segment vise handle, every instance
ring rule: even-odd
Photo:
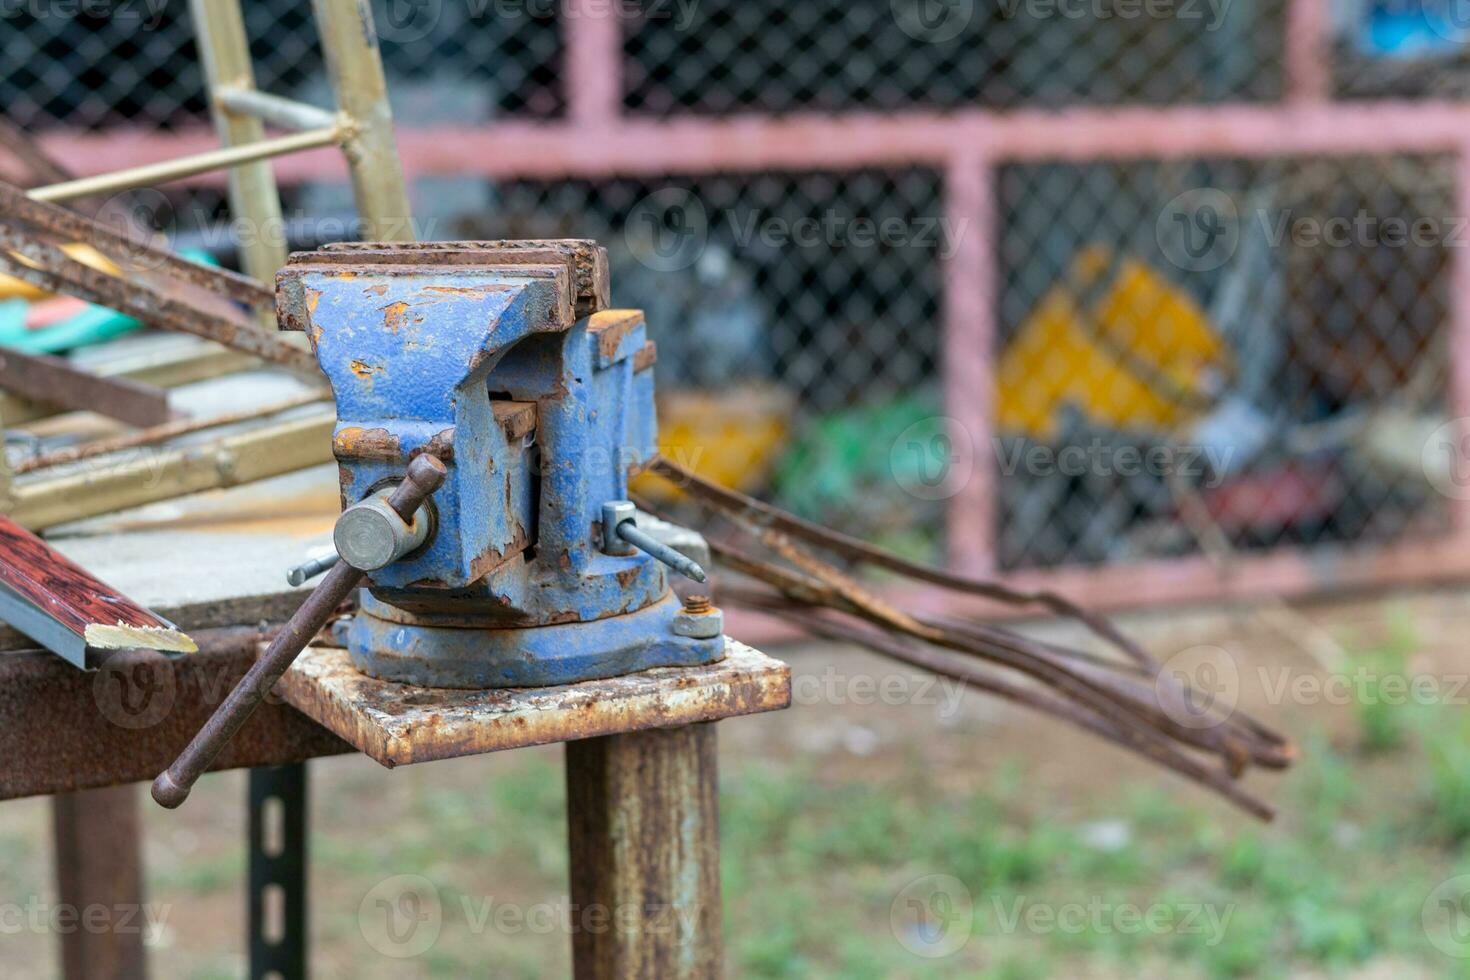
[[[343,561],[334,565],[267,648],[171,766],[153,782],[152,795],[157,804],[173,810],[184,802],[198,778],[209,768],[232,737],[250,717],[285,671],[362,581],[365,572]],[[443,463],[433,455],[419,455],[409,465],[406,477],[395,489],[387,502],[405,521],[411,522],[420,506],[443,484],[448,470]]]

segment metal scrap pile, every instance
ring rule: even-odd
[[[776,615],[812,636],[858,644],[889,657],[952,678],[1079,727],[1141,755],[1217,793],[1258,818],[1271,819],[1274,809],[1239,786],[1238,780],[1251,765],[1280,770],[1292,764],[1296,748],[1282,736],[1241,713],[1222,710],[1161,668],[1160,663],[1109,624],[1050,592],[1022,593],[995,582],[956,576],[912,562],[703,479],[667,459],[659,459],[652,470],[682,489],[708,512],[726,520],[734,533],[725,540],[710,540],[713,553],[725,566],[755,581],[721,590],[722,601]],[[1123,658],[1101,658],[1034,639],[1002,627],[947,615],[905,612],[810,550],[814,546],[855,565],[959,593],[1012,605],[1034,605],[1081,622],[1123,654]],[[762,545],[779,563],[746,550],[746,542]],[[1222,765],[1215,769],[1199,756],[1217,755]]]

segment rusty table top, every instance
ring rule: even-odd
[[[390,683],[366,676],[353,669],[345,649],[309,647],[279,683],[288,703],[381,764],[388,767],[653,728],[666,728],[786,708],[791,699],[789,666],[737,641],[728,640],[725,660],[701,667],[658,668],[624,676],[541,689],[445,690]]]

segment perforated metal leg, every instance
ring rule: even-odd
[[[307,776],[305,763],[287,766],[251,769],[249,776],[249,913],[248,917],[250,976],[256,980],[303,980],[307,975],[307,831]]]

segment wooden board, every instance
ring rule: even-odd
[[[128,649],[137,648],[186,653],[196,650],[194,642],[169,623],[88,572],[9,519],[0,516],[0,617],[43,646],[78,666],[85,666],[87,650]]]

